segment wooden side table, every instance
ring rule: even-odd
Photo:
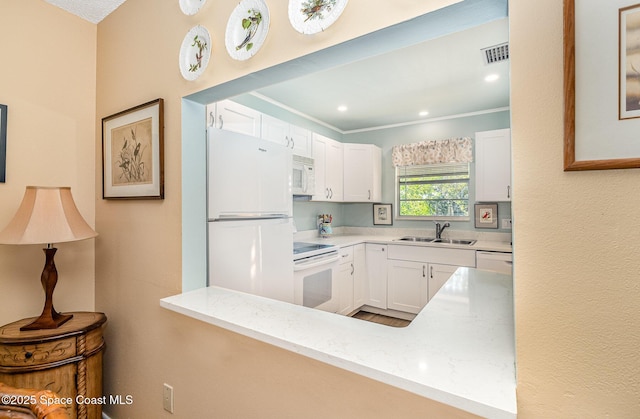
[[[107,318],[103,313],[85,312],[73,312],[73,318],[56,329],[20,331],[20,327],[34,320],[36,318],[25,319],[0,327],[0,382],[19,388],[30,388],[51,390],[70,402],[67,406],[70,416],[79,419],[102,419],[102,407],[101,403],[104,399],[102,392],[102,357],[104,348],[103,331]]]

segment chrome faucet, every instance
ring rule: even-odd
[[[441,239],[442,232],[443,232],[445,228],[450,227],[450,223],[447,222],[441,225],[439,222],[435,222],[436,230],[436,237],[437,239]]]

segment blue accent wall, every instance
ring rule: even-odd
[[[341,139],[333,137],[344,143],[372,143],[382,148],[382,203],[393,203],[395,212],[395,173],[391,159],[391,150],[394,145],[455,137],[475,137],[475,132],[510,128],[510,117],[509,110],[491,113],[426,122],[421,124],[342,135]],[[341,204],[317,202],[294,202],[294,218],[298,230],[307,230],[315,228],[315,215],[325,213],[332,213],[334,226],[346,226],[373,227],[372,203],[347,203]],[[395,220],[392,227],[411,228],[433,228],[433,222],[422,220]],[[503,218],[511,218],[511,203],[498,203],[499,227]],[[475,230],[472,213],[470,221],[451,222],[451,229]],[[471,162],[470,191],[471,211],[475,200],[475,164]],[[492,232],[505,232],[509,230],[491,230]],[[379,228],[390,228],[387,226],[375,226]]]

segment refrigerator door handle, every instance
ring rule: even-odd
[[[220,214],[218,218],[209,220],[212,221],[220,221],[243,220],[248,220],[271,219],[282,219],[291,218],[288,214],[276,213],[271,214],[259,213],[244,213],[242,214]]]

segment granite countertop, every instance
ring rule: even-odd
[[[459,268],[435,296],[406,328],[395,328],[274,300],[215,287],[208,287],[165,298],[160,301],[162,307],[235,332],[376,380],[487,418],[516,418],[516,402],[513,293],[512,276],[468,268]],[[345,245],[356,244],[343,237]]]

